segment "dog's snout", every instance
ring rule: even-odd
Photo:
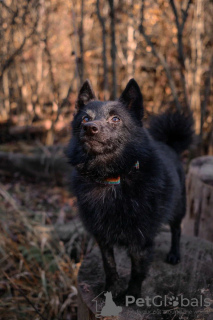
[[[93,122],[89,122],[91,123],[85,123],[83,126],[83,130],[84,130],[86,134],[92,135],[96,135],[94,134],[98,133],[99,129],[97,124]]]

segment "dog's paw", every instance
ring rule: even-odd
[[[114,299],[115,298],[116,298],[122,294],[124,290],[123,289],[121,284],[120,281],[117,281],[112,284],[108,285],[106,283],[105,290],[106,291],[111,292]]]
[[[127,290],[125,290],[121,292],[115,297],[115,301],[117,305],[125,305],[126,300]]]
[[[171,264],[174,265],[178,264],[180,261],[180,255],[176,253],[170,252],[169,252],[166,259],[166,262]]]

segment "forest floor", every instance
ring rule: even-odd
[[[77,272],[80,264],[73,261],[66,252],[64,244],[59,238],[55,231],[55,226],[62,224],[66,224],[74,218],[77,214],[76,201],[65,187],[61,187],[49,182],[35,182],[33,179],[25,178],[18,174],[12,177],[0,174],[0,274],[0,320],[39,319],[47,320],[62,319],[70,320],[76,319],[77,306],[76,301],[77,290],[76,285]]]

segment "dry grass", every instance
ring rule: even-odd
[[[0,215],[1,219],[0,230],[0,320],[6,320],[31,319],[36,320],[43,319],[47,320],[62,319],[76,319],[76,281],[77,267],[70,259],[65,252],[63,243],[59,240],[54,232],[53,227],[49,225],[43,225],[34,219],[32,213],[29,216],[27,207],[22,207],[18,203],[0,183]]]

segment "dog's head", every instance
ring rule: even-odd
[[[96,154],[100,154],[112,152],[115,152],[117,148],[124,146],[125,140],[128,136],[130,137],[135,130],[134,126],[141,126],[141,120],[143,115],[142,100],[142,95],[136,82],[133,78],[127,85],[120,98],[116,101],[105,101],[107,102],[98,101],[88,80],[85,82],[80,90],[76,104],[77,109],[77,113],[73,122],[73,133],[78,135],[82,147],[87,153]]]
[[[77,112],[72,123],[73,135],[70,146],[72,155],[70,156],[72,165],[77,165],[79,161],[81,162],[89,159],[93,159],[98,159],[99,163],[110,159],[121,158],[124,154],[125,149],[128,153],[131,149],[131,146],[137,138],[138,130],[142,125],[143,109],[143,100],[141,92],[137,83],[133,78],[128,83],[125,89],[118,100],[114,101],[99,101],[96,97],[89,81],[87,79],[80,90],[76,104]]]

